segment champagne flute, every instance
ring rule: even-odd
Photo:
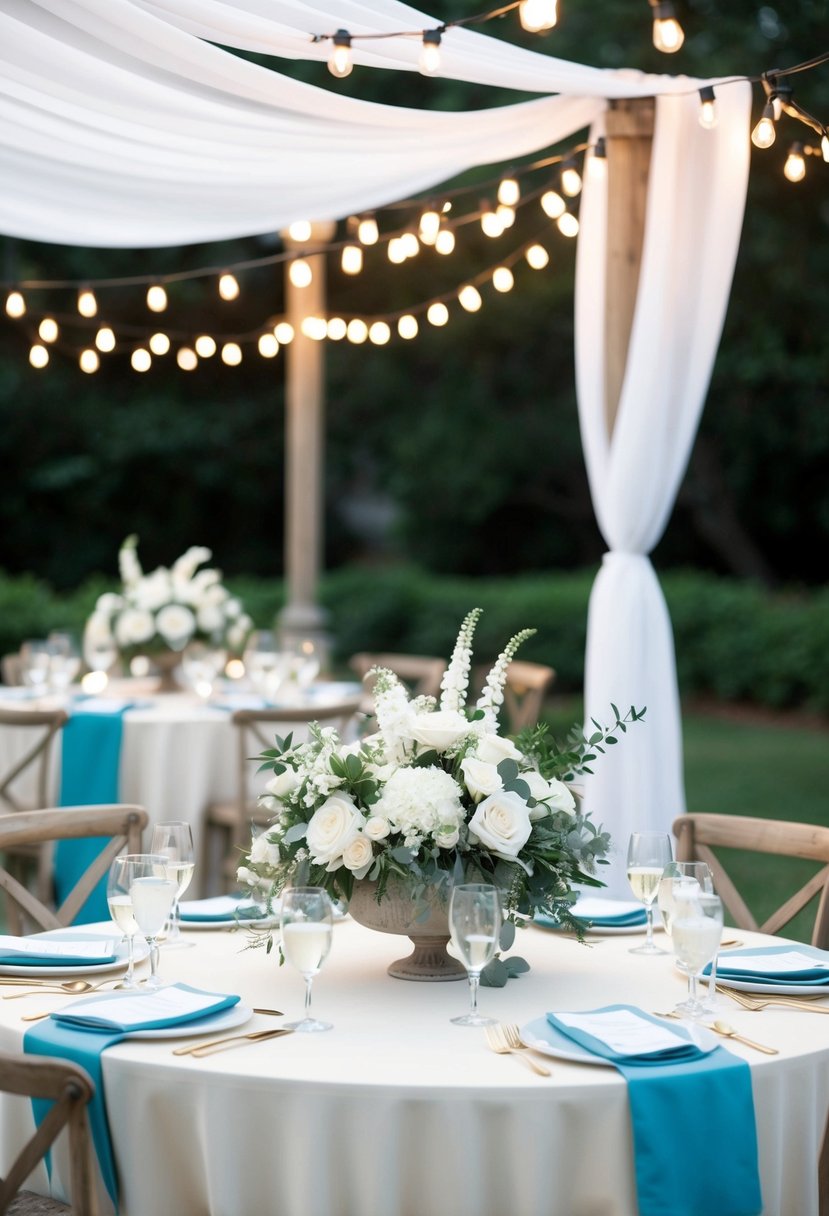
[[[168,858],[159,854],[127,855],[129,882],[129,891],[134,919],[150,947],[151,976],[145,981],[149,988],[159,988],[162,982],[158,975],[159,936],[170,914],[177,887],[177,881],[167,874]]]
[[[155,824],[153,828],[150,847],[151,853],[166,857],[166,875],[176,882],[176,890],[170,915],[169,927],[166,939],[166,945],[190,945],[181,938],[179,901],[191,882],[195,864],[195,854],[191,826],[187,821],[166,821]]]
[[[653,937],[653,905],[657,896],[660,880],[666,865],[672,860],[671,838],[667,833],[649,832],[635,832],[630,835],[627,857],[627,878],[635,897],[644,904],[646,913],[646,940],[644,944],[630,949],[633,954],[658,955],[669,953],[655,944]]]
[[[128,955],[128,969],[117,987],[125,989],[136,989],[140,987],[134,977],[134,938],[140,931],[133,914],[132,901],[130,890],[132,875],[131,863],[136,855],[122,855],[115,858],[110,867],[107,882],[107,901],[110,914],[114,922],[127,941]]]
[[[487,1026],[496,1020],[478,1013],[477,999],[481,970],[494,957],[501,924],[501,910],[497,887],[490,884],[463,884],[453,887],[449,909],[449,925],[452,942],[468,973],[470,1001],[469,1013],[450,1019],[453,1024],[465,1026]]]
[[[688,995],[686,1000],[676,1006],[676,1011],[692,1019],[699,1018],[707,1009],[697,993],[697,979],[706,964],[712,961],[718,950],[723,930],[723,909],[721,899],[714,894],[688,885],[679,885],[674,890],[675,907],[672,919],[672,940],[675,956],[688,974]]]
[[[688,862],[671,861],[666,866],[660,879],[657,898],[657,904],[665,932],[671,937],[671,922],[675,908],[674,888],[676,884],[687,885],[696,883],[701,891],[714,892],[712,872],[707,863],[698,861]]]
[[[330,898],[325,890],[319,887],[295,887],[283,892],[281,900],[281,950],[285,959],[299,971],[305,981],[304,1017],[300,1020],[286,1025],[297,1032],[308,1033],[325,1031],[332,1028],[332,1024],[318,1020],[311,1015],[312,982],[330,951],[333,933],[333,910]]]

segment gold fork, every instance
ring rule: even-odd
[[[244,1045],[249,1042],[256,1042],[291,1034],[293,1029],[286,1027],[282,1027],[274,1029],[262,1030],[240,1035],[232,1036],[184,1047],[173,1049],[173,1055],[189,1055],[195,1058],[200,1058],[230,1048]]]
[[[515,1054],[535,1072],[539,1075],[550,1076],[550,1070],[533,1059],[530,1055],[526,1054],[529,1050],[525,1044],[519,1039],[517,1028],[511,1025],[493,1024],[485,1027],[488,1044],[492,1050],[498,1054]]]
[[[717,991],[728,996],[745,1009],[752,1011],[760,1011],[769,1006],[778,1006],[786,1008],[793,1008],[811,1012],[829,1014],[829,1007],[814,1004],[822,994],[806,995],[795,997],[776,996],[767,998],[763,997],[755,997],[741,991],[734,990],[724,985],[717,985]]]

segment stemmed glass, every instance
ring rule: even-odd
[[[190,945],[181,938],[179,901],[191,882],[195,864],[195,854],[191,826],[187,821],[171,821],[154,824],[150,845],[151,853],[167,858],[165,867],[166,875],[177,883],[171,911],[169,927],[165,945]]]
[[[679,885],[674,890],[675,905],[672,920],[672,940],[675,956],[688,975],[688,995],[686,1000],[676,1006],[676,1010],[690,1018],[700,1018],[706,1011],[706,1006],[697,995],[697,979],[702,970],[717,954],[723,929],[723,909],[721,900],[717,895],[697,888]]]
[[[462,884],[453,887],[449,909],[449,925],[452,942],[468,973],[470,1001],[469,1013],[450,1019],[453,1024],[465,1026],[482,1026],[493,1024],[495,1020],[478,1013],[477,998],[481,971],[494,955],[501,925],[501,907],[497,888],[490,884]]]
[[[23,683],[34,691],[35,695],[48,692],[50,681],[50,658],[49,645],[45,639],[30,639],[23,642],[20,647],[21,673]]]
[[[159,988],[162,982],[158,975],[159,936],[170,914],[177,887],[177,881],[167,874],[168,858],[158,854],[138,854],[125,856],[125,874],[132,906],[132,913],[140,931],[150,946],[151,976],[145,981],[149,988]]]
[[[660,882],[657,901],[665,931],[671,937],[671,922],[674,914],[675,900],[674,888],[678,885],[685,890],[692,891],[698,888],[704,892],[715,894],[713,874],[707,863],[699,861],[673,862],[667,864]],[[702,1001],[705,1012],[717,1012],[722,1006],[716,995],[716,979],[717,953],[712,960],[707,997]]]
[[[46,638],[50,658],[49,669],[49,680],[51,689],[58,693],[65,693],[81,669],[81,657],[77,642],[72,633],[53,629]]]
[[[319,887],[296,887],[284,891],[281,898],[281,950],[285,959],[300,972],[305,981],[304,1017],[300,1020],[286,1025],[297,1032],[305,1033],[326,1031],[332,1028],[332,1024],[311,1017],[311,1002],[312,982],[330,951],[333,933],[333,910],[331,901],[326,891]]]
[[[657,896],[660,880],[666,866],[672,859],[671,837],[666,833],[648,832],[635,832],[630,835],[627,857],[627,877],[633,893],[645,906],[647,930],[645,944],[629,949],[632,954],[659,955],[669,953],[655,944],[653,937],[653,905]]]
[[[249,636],[243,654],[243,661],[246,675],[250,684],[265,699],[273,699],[286,675],[288,656],[282,651],[276,634],[270,630],[256,630]]]
[[[139,985],[134,977],[134,938],[139,932],[139,927],[133,914],[131,887],[133,872],[132,863],[135,859],[135,855],[123,855],[115,858],[110,867],[107,882],[107,900],[110,916],[127,941],[128,955],[128,968],[118,987],[126,989],[137,989]]]
[[[211,695],[217,680],[224,670],[227,660],[227,653],[219,644],[200,641],[193,641],[186,646],[182,654],[182,669],[185,677],[200,697],[206,701]]]

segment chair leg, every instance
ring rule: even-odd
[[[818,1162],[819,1210],[819,1216],[829,1216],[829,1118],[828,1120]]]

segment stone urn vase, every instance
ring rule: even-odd
[[[181,692],[181,685],[176,677],[182,661],[181,651],[166,650],[153,655],[150,660],[158,676],[158,682],[153,690],[158,693]]]
[[[366,927],[377,931],[407,936],[414,946],[411,954],[390,964],[387,970],[391,977],[407,980],[435,982],[464,979],[468,977],[464,966],[447,952],[446,947],[450,940],[448,921],[449,886],[428,891],[422,900],[413,900],[406,884],[389,880],[381,901],[377,901],[377,883],[366,880],[357,880],[347,909],[353,919]]]

